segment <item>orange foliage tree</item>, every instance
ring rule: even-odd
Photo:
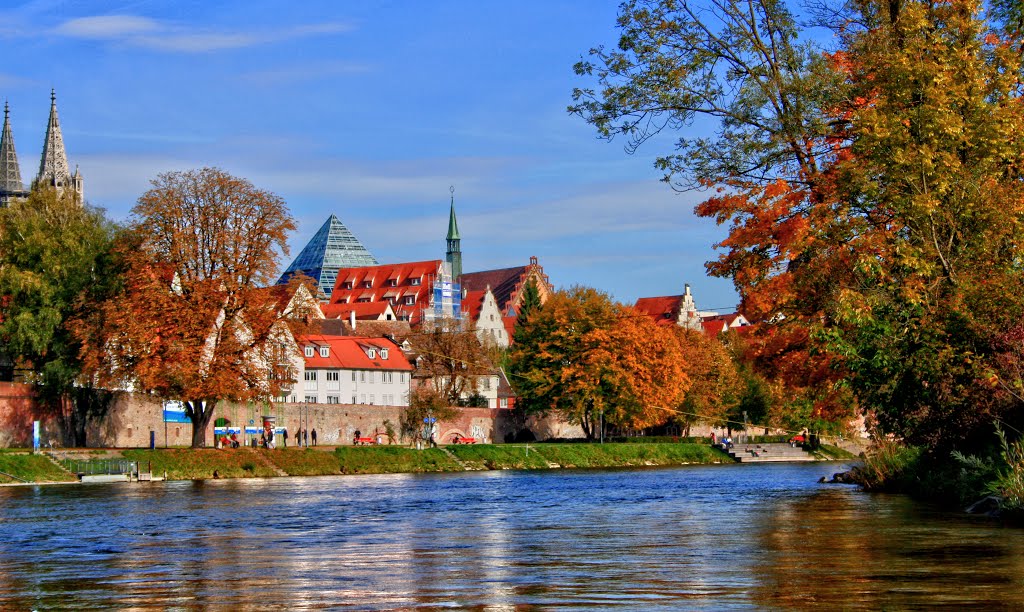
[[[591,288],[577,286],[554,293],[545,304],[534,309],[516,333],[516,342],[510,350],[509,361],[511,380],[518,394],[517,403],[529,413],[555,413],[567,421],[579,425],[588,439],[596,437],[601,422],[624,428],[642,428],[665,423],[689,386],[678,344],[646,317],[612,301],[608,295]]]
[[[193,425],[192,447],[204,446],[207,427],[220,400],[265,400],[278,394],[282,385],[292,382],[276,371],[290,362],[284,321],[304,318],[301,314],[283,309],[276,298],[260,288],[275,282],[278,252],[287,254],[287,233],[296,227],[283,199],[215,168],[160,174],[132,210],[131,233],[119,246],[123,265],[123,290],[100,305],[78,327],[86,370],[101,384],[150,393],[160,398],[181,400]]]

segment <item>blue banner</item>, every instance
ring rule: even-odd
[[[184,404],[181,401],[165,401],[163,407],[163,419],[165,423],[191,423],[191,420],[186,416]]]
[[[37,420],[33,422],[33,450],[37,452],[40,447],[40,421]]]

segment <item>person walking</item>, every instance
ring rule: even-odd
[[[286,428],[282,428],[282,438],[283,448],[287,448],[288,433]]]
[[[317,445],[317,433],[315,429],[316,428],[314,428],[311,433],[313,447]]]
[[[305,446],[308,447],[309,445],[309,433],[308,429],[304,429],[303,432],[303,441]]]

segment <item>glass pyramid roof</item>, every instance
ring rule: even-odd
[[[320,290],[329,296],[333,290],[339,268],[373,266],[379,264],[372,255],[333,213],[286,270],[278,282],[280,284],[286,283],[290,277],[296,273],[301,272],[317,281]]]

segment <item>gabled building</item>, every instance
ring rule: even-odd
[[[503,317],[516,317],[522,298],[522,293],[526,285],[531,281],[535,283],[542,304],[554,292],[554,288],[538,262],[537,257],[531,256],[529,265],[493,270],[489,270],[463,274],[460,279],[463,292],[469,292],[490,290]]]
[[[463,291],[462,313],[467,325],[473,330],[482,344],[504,348],[510,345],[510,335],[506,325],[508,317],[503,317],[502,313],[492,292],[488,288],[483,291]]]
[[[378,338],[347,336],[307,335],[297,339],[303,360],[303,367],[299,375],[299,382],[286,401],[325,404],[355,404],[401,406],[408,406],[413,368],[400,347],[387,338]]]
[[[320,308],[325,318],[330,319],[340,319],[352,322],[359,321],[397,321],[398,319],[389,301],[367,302],[328,304],[321,304]]]
[[[697,310],[691,293],[689,284],[686,284],[682,295],[639,298],[635,304],[634,309],[652,318],[657,325],[675,325],[697,331],[701,330],[701,318]]]
[[[282,275],[277,283],[282,284],[296,274],[301,273],[312,278],[324,296],[330,296],[335,287],[338,271],[343,268],[348,268],[378,265],[377,260],[336,216],[332,214],[311,239]]]

